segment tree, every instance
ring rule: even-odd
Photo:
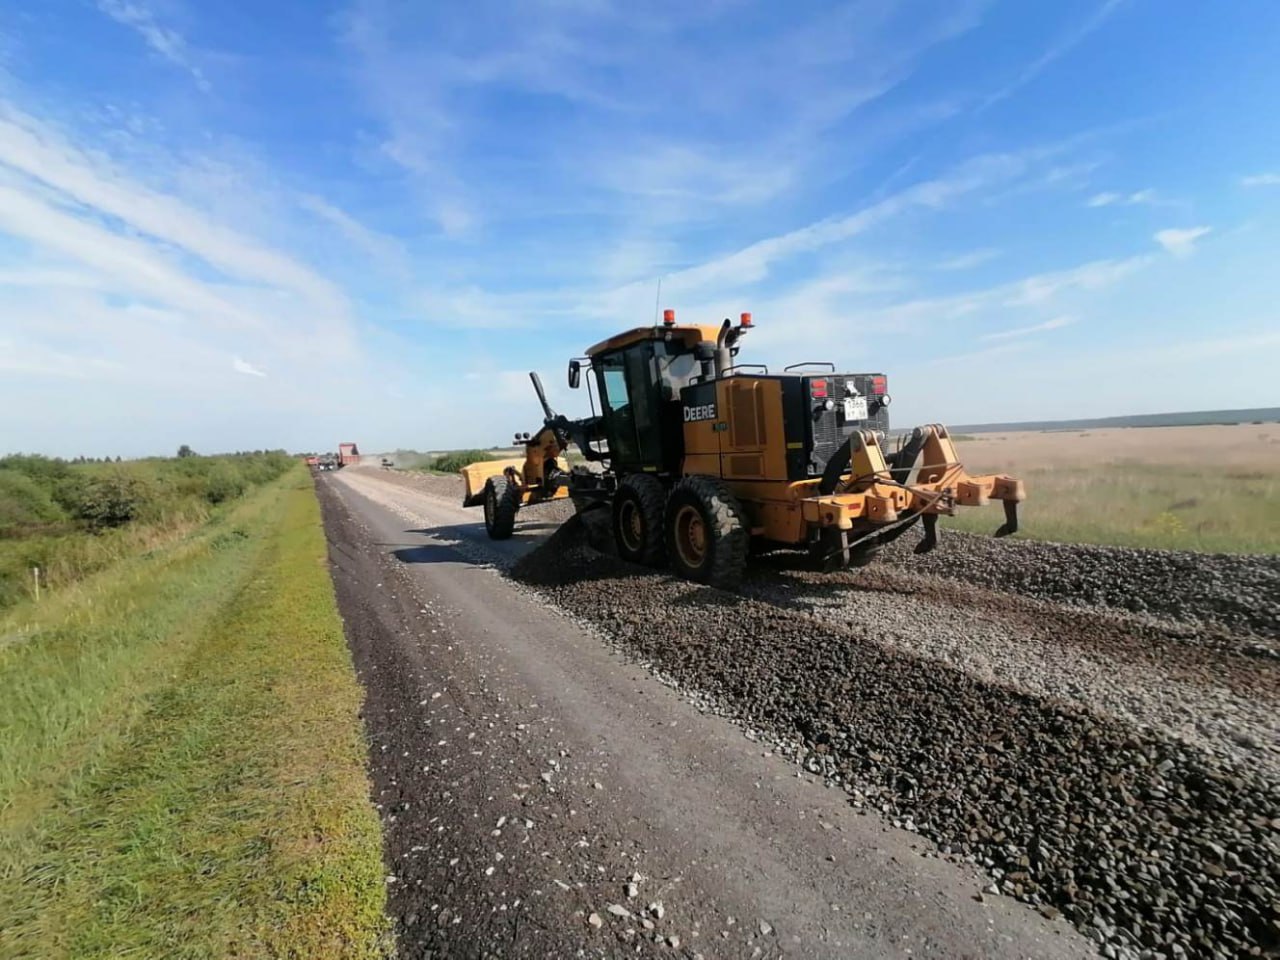
[[[182,458],[192,457],[196,455],[192,448],[186,444],[182,444],[177,451],[177,457]]]

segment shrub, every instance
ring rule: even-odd
[[[74,516],[94,530],[120,526],[133,520],[154,496],[151,486],[139,478],[124,472],[114,471],[82,479],[62,487],[61,494]]]
[[[204,496],[210,504],[217,504],[239,497],[249,485],[241,470],[228,463],[219,463],[209,473],[205,482]]]
[[[50,485],[41,483],[25,472],[9,469],[0,469],[0,534],[19,531],[59,522],[65,520],[66,516],[52,497]]]
[[[10,470],[24,475],[46,486],[66,477],[72,472],[65,460],[37,455],[14,454],[0,457],[0,470]]]
[[[456,473],[464,467],[476,462],[493,458],[488,450],[469,450],[455,451],[438,456],[429,462],[428,469],[435,471],[447,473]]]

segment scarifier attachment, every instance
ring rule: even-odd
[[[914,552],[927,553],[938,543],[937,518],[939,514],[954,515],[957,506],[982,506],[995,499],[1004,502],[1005,522],[995,534],[1002,537],[1018,530],[1017,505],[1027,497],[1022,480],[1003,475],[970,476],[961,464],[946,427],[936,423],[917,428],[904,447],[905,455],[895,458],[891,469],[874,431],[850,436],[847,475],[844,458],[829,465],[829,473],[823,477],[823,487],[831,492],[805,498],[800,503],[805,521],[840,532],[834,539],[847,564],[852,547],[875,548],[892,540],[919,517],[925,534]]]

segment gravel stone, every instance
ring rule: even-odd
[[[1164,581],[1155,579],[1152,607],[1200,622],[1169,637],[1167,623],[1069,602],[1064,576],[1050,576],[1040,598],[964,587],[941,578],[873,567],[821,581],[781,561],[753,572],[740,593],[726,593],[625,564],[592,548],[584,524],[571,522],[514,567],[514,575],[687,694],[699,707],[732,717],[808,771],[950,851],[949,856],[977,861],[998,879],[997,891],[1060,914],[1118,955],[1214,957],[1280,948],[1273,893],[1280,879],[1280,836],[1270,823],[1280,815],[1280,782],[1271,753],[1246,753],[1217,732],[1235,725],[1273,747],[1280,695],[1275,659],[1265,653],[1263,604],[1176,605],[1159,599]],[[1000,559],[974,553],[985,577],[1028,583],[1019,562],[1069,563],[1072,555],[1049,543]],[[1187,698],[1217,726],[1199,734],[1161,728],[1158,680],[1164,678],[1163,700]],[[1101,600],[1140,595],[1153,557],[1129,564],[1126,552],[1104,552],[1108,577],[1126,580]],[[1270,583],[1267,558],[1245,558],[1239,580],[1245,593]],[[974,670],[964,655],[969,648],[988,656],[987,670]],[[921,647],[952,643],[945,658]],[[1247,642],[1224,628],[1259,631]],[[1082,680],[1070,691],[1072,657]],[[1175,556],[1167,569],[1185,571]]]
[[[914,537],[901,537],[882,552],[881,562],[902,566],[920,575],[943,577],[1072,606],[1106,606],[1185,622],[1216,625],[1275,640],[1280,634],[1280,556],[1215,554],[1045,542],[1026,539],[1000,539],[943,529],[941,546],[923,557],[913,554]]]

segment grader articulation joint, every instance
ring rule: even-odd
[[[754,326],[750,313],[717,326],[676,325],[674,311],[666,311],[661,325],[631,329],[599,343],[569,362],[569,387],[577,389],[586,370],[593,416],[572,421],[552,411],[537,373],[530,373],[545,417],[540,431],[516,436],[525,457],[472,464],[462,470],[466,486],[464,506],[483,505],[488,534],[497,540],[511,537],[520,507],[571,496],[579,509],[610,507],[614,541],[622,558],[655,566],[667,563],[683,577],[728,588],[739,581],[749,554],[776,548],[804,548],[825,569],[863,565],[916,522],[925,529],[915,552],[925,553],[937,544],[937,516],[999,499],[1006,515],[997,537],[1017,531],[1017,505],[1026,498],[1023,481],[1004,475],[971,476],[963,467],[945,426],[929,423],[900,438],[891,453],[882,448],[889,431],[887,377],[881,373],[838,373],[832,363],[802,363],[772,375],[764,366],[735,363],[741,338]],[[589,465],[569,468],[565,455],[572,445]]]

